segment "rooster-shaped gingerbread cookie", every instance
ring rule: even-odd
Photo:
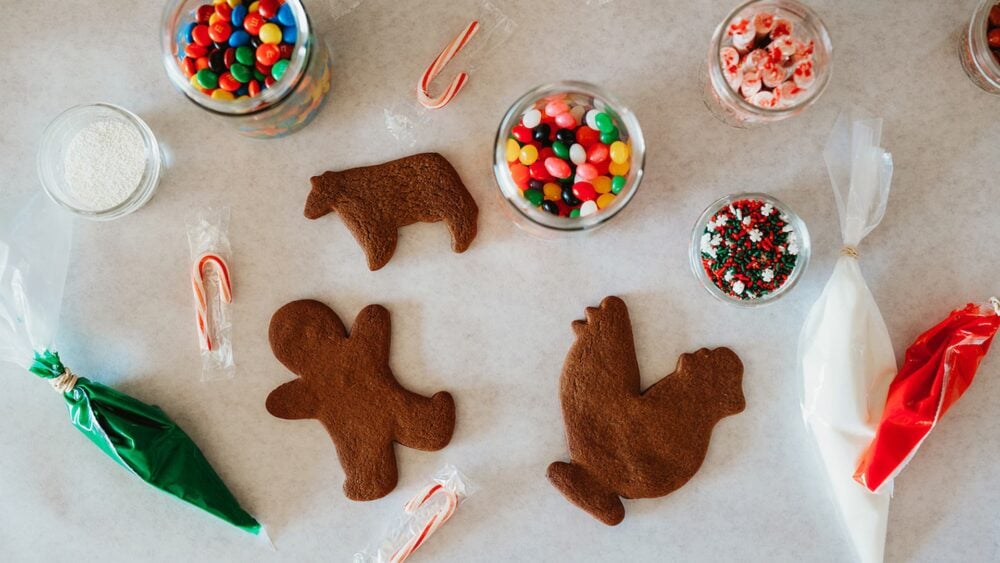
[[[346,479],[343,487],[347,498],[360,501],[381,498],[393,490],[398,478],[393,442],[424,451],[437,451],[449,444],[455,424],[455,404],[449,392],[438,392],[429,398],[413,393],[400,385],[389,367],[390,315],[384,307],[371,305],[362,310],[355,319],[350,335],[334,311],[322,303],[310,299],[286,304],[274,314],[270,323],[269,338],[272,350],[278,360],[299,377],[280,386],[269,394],[265,406],[272,415],[285,419],[319,419],[333,439]]]
[[[633,499],[664,496],[684,485],[698,470],[707,452],[712,429],[720,419],[744,411],[745,402],[742,390],[742,362],[730,349],[701,350],[680,357],[676,371],[642,391],[630,320],[626,305],[619,297],[605,298],[599,308],[587,308],[585,320],[574,321],[573,328],[577,336],[565,361],[561,381],[561,399],[571,461],[551,463],[547,477],[569,500],[606,524],[615,525],[623,521],[625,510],[620,497]]]

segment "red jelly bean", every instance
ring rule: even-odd
[[[259,82],[254,79],[249,81],[248,86],[248,93],[250,97],[254,97],[260,93],[261,89]]]
[[[240,88],[241,84],[228,71],[218,77],[218,84],[221,89],[231,92],[234,92]]]
[[[232,8],[227,2],[222,2],[215,5],[214,10],[217,15],[223,20],[227,21],[231,20]]]
[[[215,12],[215,7],[210,4],[206,4],[199,7],[196,12],[196,21],[199,23],[203,23],[207,24],[212,16]]]
[[[591,201],[596,200],[598,196],[595,188],[590,183],[584,182],[575,183],[572,188],[575,197],[583,201]]]
[[[609,166],[613,162],[609,159],[599,163],[593,163],[596,170],[598,176],[604,176],[608,175],[609,171]]]
[[[539,159],[529,166],[529,172],[532,179],[543,181],[547,181],[552,179],[551,175],[548,171],[543,160]]]
[[[209,26],[209,36],[212,41],[219,43],[224,43],[228,40],[232,32],[232,28],[228,21],[222,21],[220,20]]]
[[[587,158],[590,163],[599,163],[607,161],[609,157],[609,147],[602,143],[597,143],[590,146],[587,152]]]
[[[263,43],[257,47],[256,56],[257,61],[261,64],[269,67],[280,59],[280,49],[274,44]]]
[[[204,46],[200,45],[196,43],[191,43],[185,46],[184,51],[187,56],[195,59],[204,56],[208,54],[208,48]]]
[[[569,177],[572,172],[568,163],[560,158],[554,157],[550,157],[544,161],[546,169],[554,177],[562,179]]]
[[[600,132],[587,126],[581,126],[576,132],[576,141],[585,148],[588,148],[599,141],[600,137]]]
[[[250,13],[245,17],[243,25],[245,30],[251,35],[257,36],[261,27],[266,23],[263,17],[258,13]]]
[[[516,140],[522,143],[530,143],[533,139],[532,134],[532,130],[522,125],[518,125],[512,128],[512,134]]]
[[[990,47],[995,48],[1000,48],[1000,28],[996,28],[989,31],[988,36],[988,43]]]
[[[209,30],[209,26],[202,24],[200,24],[195,26],[191,33],[193,41],[200,46],[207,47],[211,46],[212,40]]]
[[[278,0],[260,0],[258,4],[258,13],[265,18],[270,19],[276,17],[279,8],[279,4]]]
[[[528,167],[518,162],[514,162],[510,167],[511,177],[517,186],[523,188],[527,187],[530,180],[530,175]]]
[[[181,63],[181,68],[185,76],[189,78],[197,72],[197,68],[195,59],[191,57],[185,57]]]
[[[559,211],[559,215],[563,217],[568,217],[570,213],[571,209],[565,202],[560,199],[555,202],[557,207]]]
[[[543,162],[548,158],[554,156],[554,150],[550,147],[545,147],[538,150],[538,161]]]
[[[229,68],[236,62],[235,55],[235,49],[231,47],[227,48],[224,54],[224,63],[227,68]]]

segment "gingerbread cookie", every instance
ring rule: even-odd
[[[560,392],[571,462],[554,462],[548,468],[547,477],[568,499],[605,524],[616,525],[624,519],[624,507],[619,497],[634,499],[665,496],[683,485],[697,472],[705,457],[713,427],[721,418],[744,411],[745,402],[742,390],[742,363],[736,354],[727,348],[703,349],[680,357],[676,371],[642,391],[629,314],[624,301],[614,296],[605,299],[598,308],[587,308],[585,320],[575,321],[572,326],[577,337],[564,363]]]
[[[409,391],[399,384],[389,366],[390,316],[384,307],[370,304],[356,316],[350,336],[334,311],[322,303],[309,299],[286,304],[273,315],[269,331],[270,346],[277,359],[300,377],[280,386],[269,394],[265,407],[274,416],[285,419],[319,419],[333,439],[345,474],[344,493],[352,500],[371,500],[383,497],[395,488],[398,476],[393,442],[424,451],[438,451],[449,443],[455,426],[455,404],[449,392],[439,392],[428,398]]]
[[[339,214],[365,253],[370,270],[379,270],[390,260],[396,247],[399,228],[419,222],[445,222],[451,232],[453,250],[458,253],[464,252],[476,236],[478,207],[453,167],[444,157],[436,153],[423,153],[381,164],[336,172],[330,171],[311,179],[312,189],[305,206],[305,217],[315,220],[334,210]]]

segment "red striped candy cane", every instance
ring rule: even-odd
[[[429,85],[442,70],[464,47],[480,27],[478,20],[473,20],[458,37],[453,40],[438,56],[423,74],[417,88],[417,98],[422,105],[430,109],[439,109],[448,104],[464,86],[468,79],[468,74],[462,71],[451,83],[442,95],[433,98],[429,92]]]
[[[192,287],[195,298],[196,312],[196,319],[200,342],[203,349],[210,351],[213,349],[208,324],[208,311],[207,294],[204,283],[205,269],[209,264],[214,264],[219,273],[219,290],[221,300],[226,303],[232,303],[232,293],[229,269],[224,259],[216,254],[212,253],[204,253],[194,264],[191,275]]]
[[[437,483],[426,488],[407,503],[404,507],[405,512],[412,515],[435,495],[444,495],[445,503],[428,520],[419,533],[414,535],[407,543],[394,553],[390,559],[390,563],[402,563],[419,548],[421,544],[452,516],[458,504],[458,496],[452,491]]]

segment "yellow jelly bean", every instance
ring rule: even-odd
[[[609,193],[605,193],[597,199],[596,203],[599,209],[603,209],[608,206],[612,204],[616,198],[615,194]]]
[[[536,147],[530,144],[524,146],[520,151],[519,158],[520,162],[526,166],[530,166],[532,164],[537,160],[538,156],[538,152]]]
[[[514,162],[518,160],[521,149],[520,145],[516,140],[512,139],[508,139],[505,150],[505,154],[507,162]]]
[[[610,154],[611,158],[614,163],[622,164],[626,162],[629,156],[629,149],[627,145],[620,141],[616,141],[610,145]]]
[[[562,189],[558,184],[552,183],[546,183],[543,187],[544,200],[557,201],[561,198]]]
[[[230,92],[220,88],[213,91],[211,95],[212,98],[218,100],[234,100],[234,95]]]
[[[280,28],[277,24],[271,23],[266,23],[259,29],[259,37],[264,44],[280,44],[282,37],[282,33]]]
[[[255,0],[255,1],[251,3],[248,7],[248,13],[257,13],[258,11],[259,1]]]
[[[599,176],[591,181],[592,185],[599,194],[603,194],[611,192],[611,179],[606,176]]]
[[[612,175],[619,176],[626,176],[630,168],[629,161],[622,162],[624,163],[612,162],[609,166],[609,171]]]

